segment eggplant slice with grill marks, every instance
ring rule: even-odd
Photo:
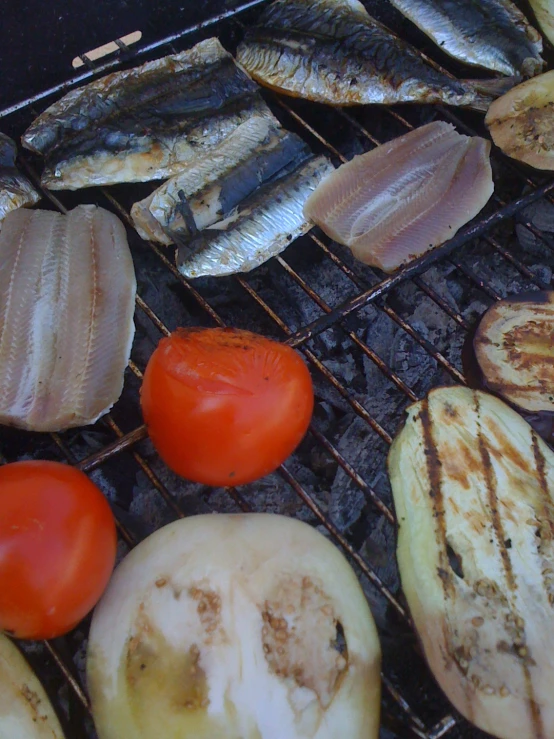
[[[473,344],[476,358],[488,389],[526,411],[554,413],[554,291],[539,291],[513,296],[495,303],[483,316],[477,330]]]
[[[169,177],[180,171],[192,160],[216,146],[238,126],[253,115],[274,117],[258,92],[258,87],[235,63],[215,37],[199,43],[191,49],[153,61],[132,69],[113,73],[69,93],[51,106],[36,119],[22,137],[24,147],[44,156],[47,162],[41,181],[51,189],[75,189],[97,185],[147,181]]]
[[[543,739],[554,736],[554,664],[551,657],[554,646],[554,453],[513,409],[490,394],[461,387],[445,387],[432,390],[427,398],[409,407],[405,425],[390,448],[388,466],[399,527],[397,555],[402,584],[427,659],[437,681],[455,707],[476,726],[502,739]]]

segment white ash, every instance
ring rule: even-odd
[[[544,234],[551,244],[554,244],[554,204],[545,198],[529,205],[517,215],[517,223],[515,229],[520,246],[528,253],[544,261],[550,265],[554,265],[554,249],[550,248],[528,228],[523,223],[530,222],[533,227]]]
[[[353,416],[349,425],[337,444],[338,450],[362,477],[369,481],[383,465],[386,452],[386,446],[364,420],[357,416]],[[329,515],[331,520],[340,531],[346,531],[358,520],[367,502],[365,494],[352,479],[342,468],[338,467],[330,492]]]

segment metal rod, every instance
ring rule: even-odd
[[[19,110],[29,106],[56,93],[69,91],[73,87],[80,83],[88,80],[95,75],[107,72],[121,66],[123,61],[119,52],[115,57],[103,63],[95,65],[92,69],[75,76],[68,80],[53,86],[0,110],[0,118],[5,117]],[[219,23],[269,0],[251,0],[246,3],[200,22],[144,46],[132,49],[133,59],[140,57],[203,29]]]

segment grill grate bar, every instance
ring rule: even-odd
[[[401,318],[390,306],[382,304],[378,302],[375,307],[385,313],[419,344],[458,381],[464,383],[463,375],[429,342],[425,339],[406,321]],[[319,239],[312,234],[309,234],[315,242],[341,269],[361,290],[365,287],[360,280],[342,261],[337,255],[333,252]]]
[[[6,117],[39,101],[58,93],[65,93],[75,86],[90,79],[95,75],[113,70],[121,66],[123,60],[119,52],[115,57],[101,64],[95,64],[93,68],[73,77],[65,82],[54,85],[36,94],[0,110],[0,119]],[[220,23],[248,10],[269,1],[267,0],[250,0],[250,1],[217,15],[195,24],[175,33],[141,47],[132,48],[132,59],[139,61],[141,57],[171,44],[187,36],[209,27]]]
[[[132,455],[140,467],[151,483],[161,495],[167,505],[177,518],[184,518],[185,514],[178,505],[174,497],[160,480],[141,455],[136,451],[132,449]],[[110,416],[107,420],[108,425],[120,441],[125,435],[120,428]]]
[[[372,429],[388,443],[392,443],[392,437],[350,393],[325,365],[306,347],[302,347],[302,351],[307,358],[351,406],[358,415],[365,420]],[[243,278],[239,277],[237,279],[239,283],[249,294],[256,302],[274,321],[289,337],[291,335],[291,331],[279,317]]]
[[[345,329],[346,333],[349,337],[374,364],[380,369],[382,373],[415,403],[419,398],[410,387],[407,386],[395,372],[391,370],[385,362],[353,332]],[[277,261],[287,272],[302,288],[306,294],[310,296],[319,307],[327,313],[331,313],[331,309],[327,304],[305,281],[302,277],[295,272],[282,257],[278,256]]]
[[[429,739],[440,739],[448,733],[456,724],[456,719],[452,716],[446,716],[441,720],[430,730],[428,735]]]
[[[384,515],[391,524],[394,524],[396,520],[393,513],[372,488],[356,471],[344,458],[331,442],[311,424],[310,428],[310,432],[329,453],[371,501],[376,508]]]
[[[397,691],[385,675],[382,675],[384,685],[393,698],[401,705],[406,713],[410,716],[415,727],[416,727],[422,732],[424,737],[428,737],[425,726],[419,717],[416,715],[407,702]],[[423,735],[418,733],[419,737]]]
[[[146,426],[142,425],[132,431],[125,434],[111,443],[105,446],[99,451],[92,454],[77,463],[77,467],[83,471],[88,473],[92,471],[114,456],[130,448],[140,441],[144,440],[147,436]]]
[[[412,280],[419,288],[433,300],[436,304],[465,330],[469,330],[469,325],[468,323],[459,312],[455,311],[439,294],[420,277],[416,277]]]
[[[460,247],[475,238],[482,235],[499,223],[509,218],[517,211],[538,200],[548,193],[554,190],[554,180],[538,188],[533,192],[517,199],[478,222],[460,231],[450,241],[421,258],[415,260],[403,269],[390,276],[385,278],[378,284],[366,290],[355,297],[345,301],[330,313],[319,318],[306,325],[294,333],[287,341],[292,347],[298,347],[309,339],[326,330],[340,320],[384,296],[394,287],[419,274]]]
[[[89,714],[91,714],[91,708],[90,703],[79,681],[74,675],[51,642],[44,640],[43,644],[54,660],[80,702]]]
[[[410,624],[410,619],[406,611],[392,594],[375,572],[371,569],[365,561],[334,525],[325,515],[319,506],[312,497],[294,477],[288,470],[284,464],[279,469],[280,473],[287,482],[294,490],[316,517],[318,520],[348,554],[360,569],[368,580],[379,590],[393,607],[401,618]]]
[[[479,277],[473,270],[458,259],[450,259],[449,261],[472,282],[477,286],[491,298],[496,301],[500,300],[502,296],[492,287],[488,283],[485,279]]]

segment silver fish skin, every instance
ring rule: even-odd
[[[236,64],[217,39],[211,37],[190,49],[128,70],[113,73],[69,93],[51,106],[34,121],[21,138],[25,147],[46,157],[42,183],[52,189],[71,189],[127,182],[140,182],[167,178],[181,171],[188,163],[217,145],[238,126],[253,115],[273,117],[259,93],[259,88]]]
[[[298,136],[272,124],[267,118],[253,117],[241,125],[208,156],[191,165],[180,174],[167,181],[144,200],[134,204],[131,214],[139,235],[144,238],[154,240],[167,245],[174,243],[176,237],[180,240],[188,240],[203,229],[222,219],[255,190],[267,181],[274,177],[294,160],[306,158],[310,153],[309,148]]]
[[[135,273],[124,226],[114,214],[93,205],[80,205],[65,215],[50,211],[19,209],[6,216],[0,236],[0,416],[0,423],[38,432],[55,431],[93,423],[110,409],[120,396],[134,334],[133,320],[136,289]]]
[[[179,270],[185,277],[220,276],[250,271],[280,253],[299,236],[309,231],[313,224],[303,215],[303,208],[306,200],[315,189],[335,168],[325,156],[319,156],[304,162],[276,181],[265,185],[244,201],[231,215],[201,232],[197,238],[185,246],[179,246],[176,252],[176,262]]]
[[[3,220],[8,213],[21,207],[33,205],[39,201],[41,197],[31,183],[17,168],[15,163],[17,154],[17,148],[15,142],[7,136],[0,133],[0,229]]]
[[[462,62],[511,76],[522,75],[526,77],[533,76],[541,72],[545,63],[541,56],[543,48],[541,35],[529,22],[522,12],[509,0],[480,0],[474,3],[463,0],[389,0],[392,4],[436,43],[446,53]]]
[[[375,21],[358,0],[276,0],[262,11],[256,26],[249,27],[237,51],[237,60],[255,80],[268,87],[290,95],[333,105],[417,103],[440,103],[486,110],[494,97],[506,88],[505,79],[500,86],[497,80],[479,82],[479,90],[471,81],[456,80],[429,63],[413,48]]]

